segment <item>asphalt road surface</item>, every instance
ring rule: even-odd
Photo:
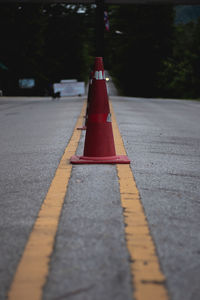
[[[111,99],[119,127],[140,195],[162,271],[166,278],[166,287],[171,300],[200,300],[200,294],[200,126],[200,102],[195,101],[113,97]],[[131,278],[130,261],[124,230],[123,210],[121,206],[117,172],[115,165],[88,165],[84,166],[73,166],[68,188],[61,214],[42,298],[46,300],[60,300],[64,299],[87,300],[132,300],[134,289]],[[84,97],[71,97],[53,101],[49,98],[14,98],[0,97],[0,104],[0,263],[0,300],[5,300],[10,288],[13,278],[36,219],[54,176],[61,158],[72,134],[83,104]],[[77,153],[82,154],[83,150],[85,133],[83,130]]]

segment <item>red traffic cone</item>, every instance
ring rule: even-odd
[[[92,90],[93,74],[93,70],[90,74],[89,85],[88,94],[87,103],[86,114],[85,125],[87,128],[87,124],[88,116],[89,108],[91,100]]]
[[[93,72],[90,73],[89,82],[88,93],[87,102],[86,113],[85,118],[85,122],[83,123],[85,123],[82,127],[78,127],[77,130],[86,130],[87,126],[87,122],[88,116],[89,106],[91,98],[92,81],[93,76]]]
[[[116,155],[113,135],[112,129],[111,116],[109,107],[107,91],[104,71],[102,58],[98,56],[95,60],[90,103],[88,114],[87,127],[84,149],[84,156],[72,156],[70,160],[72,164],[126,164],[131,163],[127,156],[121,155]]]

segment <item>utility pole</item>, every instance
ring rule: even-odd
[[[104,0],[96,0],[96,57],[103,57],[104,55]]]

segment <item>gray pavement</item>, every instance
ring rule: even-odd
[[[130,98],[112,97],[114,108],[117,114],[117,119],[123,138],[128,155],[131,160],[131,164],[144,208],[147,216],[153,238],[156,244],[158,254],[163,271],[167,278],[167,284],[172,300],[200,300],[200,294],[200,191],[200,111],[200,102],[194,101]]]
[[[100,165],[97,169],[96,165],[74,166],[60,222],[55,249],[52,257],[51,266],[51,270],[45,290],[44,299],[64,299],[89,300],[114,299],[121,300],[125,299],[132,300],[132,291],[128,252],[125,244],[123,219],[119,193],[117,176],[115,166],[109,165]]]
[[[199,280],[200,276],[200,187],[199,183],[200,173],[200,102],[192,101],[111,97],[118,123],[141,197],[162,268],[167,279],[167,286],[172,300],[200,300]],[[110,300],[114,299],[123,300],[132,299],[132,292],[129,257],[125,242],[123,218],[115,165],[86,166],[74,166],[63,208],[50,265],[50,271],[44,291],[44,300],[68,299],[83,300]],[[72,132],[83,103],[83,98],[74,97],[53,101],[49,98],[15,99],[1,98],[0,103],[0,189],[1,193],[0,208],[0,300],[4,300],[19,260],[41,205]],[[82,155],[85,133],[83,132],[77,153]]]
[[[80,112],[83,98],[76,98],[59,101],[53,101],[49,98],[13,98],[0,98],[0,165],[0,200],[0,299],[5,299],[6,292],[9,287],[17,265],[41,205],[47,192],[61,157],[70,138]]]

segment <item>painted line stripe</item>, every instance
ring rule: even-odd
[[[20,261],[8,294],[8,300],[37,300],[42,299],[42,289],[46,281],[49,269],[50,257],[52,253],[60,215],[67,190],[68,183],[71,175],[72,166],[69,161],[70,157],[75,154],[79,141],[81,135],[81,131],[76,130],[76,128],[82,126],[83,116],[85,114],[86,102],[85,102],[68,145],[65,150],[55,174],[45,199],[42,205],[33,228],[21,259]]]
[[[165,278],[161,270],[154,243],[149,230],[148,224],[140,198],[139,191],[138,191],[130,165],[122,165],[118,164],[117,169],[119,181],[121,199],[121,203],[124,211],[125,233],[127,245],[131,260],[130,266],[131,268],[133,288],[133,298],[136,300],[165,300],[169,299],[168,293],[165,284]],[[116,152],[118,154],[126,155],[126,151],[118,127],[111,102],[112,121]]]

